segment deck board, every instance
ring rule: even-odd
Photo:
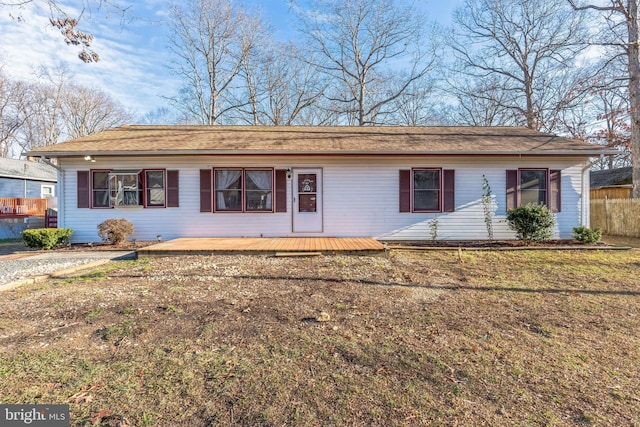
[[[283,238],[180,238],[152,245],[138,250],[138,256],[155,256],[201,254],[244,253],[267,253],[272,254],[290,252],[320,252],[325,254],[343,252],[359,253],[380,252],[384,250],[383,244],[372,238],[347,238],[325,237],[285,237]]]

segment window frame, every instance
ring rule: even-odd
[[[43,199],[46,198],[55,198],[55,185],[53,184],[41,184],[41,197],[39,197]],[[45,189],[50,189],[50,194],[48,195],[45,194]]]
[[[411,169],[410,186],[411,184],[411,212],[416,213],[439,213],[443,212],[443,195],[444,191],[443,182],[443,167],[416,167]],[[420,191],[415,189],[415,173],[421,171],[438,171],[438,209],[417,209],[416,206],[415,199],[416,191]],[[428,191],[437,191],[432,189]]]
[[[163,168],[148,168],[141,171],[142,178],[143,196],[143,206],[146,208],[165,208],[167,205],[167,186],[168,188],[167,170]],[[162,204],[153,204],[149,202],[149,191],[151,189],[148,185],[148,180],[147,173],[150,172],[162,172],[162,177],[163,202]]]
[[[506,210],[523,206],[522,204],[521,175],[521,171],[528,170],[536,170],[545,171],[546,175],[546,184],[547,190],[544,205],[549,208],[552,212],[557,213],[562,212],[562,169],[555,169],[547,167],[527,167],[523,168],[506,169],[506,202],[505,204]]]
[[[275,181],[276,177],[275,168],[271,167],[248,167],[227,166],[223,167],[213,167],[212,170],[212,213],[225,213],[234,214],[243,213],[256,214],[275,213],[275,201],[276,183]],[[217,201],[218,191],[224,191],[216,187],[216,172],[222,170],[232,170],[241,171],[240,180],[240,193],[241,205],[240,209],[219,209]],[[247,190],[247,179],[246,174],[250,171],[268,171],[272,175],[270,180],[271,186],[269,191],[271,194],[271,204],[270,209],[256,210],[248,209],[247,204],[247,191],[261,191],[259,190]]]
[[[90,203],[90,207],[93,209],[113,209],[110,203],[110,192],[109,177],[111,170],[109,169],[90,169],[89,179]],[[96,189],[94,186],[94,175],[97,173],[107,173],[107,188],[102,188]],[[107,192],[107,201],[106,205],[96,205],[95,200],[95,195],[96,191]]]
[[[138,207],[143,208],[167,208],[168,187],[169,186],[167,168],[148,168],[144,169],[89,169],[89,209],[109,209],[120,208],[129,209]],[[138,188],[137,193],[137,204],[133,205],[118,205],[112,204],[112,197],[111,180],[112,176],[121,175],[133,175],[137,175]],[[147,186],[147,172],[162,172],[163,189],[164,197],[163,204],[153,204],[149,203],[148,191],[151,189]],[[107,188],[102,188],[96,189],[94,186],[94,175],[97,173],[107,173]],[[107,191],[107,205],[96,205],[95,200],[95,193],[100,191]]]
[[[550,207],[550,172],[549,168],[517,168],[517,203],[518,207],[522,206],[522,191],[523,193],[522,184],[522,171],[541,171],[545,173],[544,182],[545,186],[544,190],[545,194],[544,200],[544,204],[546,207]],[[538,188],[538,193],[540,190]]]
[[[144,199],[145,188],[141,178],[142,170],[132,170],[121,169],[117,170],[113,170],[109,172],[109,203],[112,208],[128,208],[145,207],[143,197]],[[124,196],[124,192],[129,193],[133,193],[135,190],[135,204],[114,204],[114,193],[118,190],[113,190],[111,187],[112,178],[124,177],[127,176],[135,176],[136,182],[136,190],[127,189],[123,189],[123,202],[126,198]]]

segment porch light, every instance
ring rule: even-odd
[[[96,162],[95,158],[94,158],[90,155],[85,155],[84,158],[85,162],[86,161]]]

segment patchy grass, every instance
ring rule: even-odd
[[[558,251],[464,252],[460,263],[457,252],[393,252],[387,257],[328,257],[289,259],[254,256],[175,257],[129,262],[71,279],[54,280],[4,293],[0,306],[0,394],[2,403],[70,403],[73,426],[115,425],[117,420],[140,426],[164,425],[568,425],[640,425],[640,251],[582,252]],[[321,312],[329,313],[330,321],[315,321]]]

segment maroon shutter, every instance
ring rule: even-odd
[[[506,209],[510,209],[514,208],[518,206],[518,170],[506,170]]]
[[[77,171],[77,208],[90,208],[90,171]]]
[[[552,212],[561,212],[561,170],[550,170],[550,188],[549,203],[549,207]]]
[[[443,212],[455,212],[455,170],[443,170]]]
[[[179,207],[179,170],[167,170],[167,200],[166,207]]]
[[[206,169],[204,170],[200,170],[200,212],[212,212],[212,173],[211,169]]]
[[[287,170],[275,170],[275,212],[286,212],[287,210],[286,186],[287,180]]]
[[[411,170],[399,170],[399,212],[411,212]]]

